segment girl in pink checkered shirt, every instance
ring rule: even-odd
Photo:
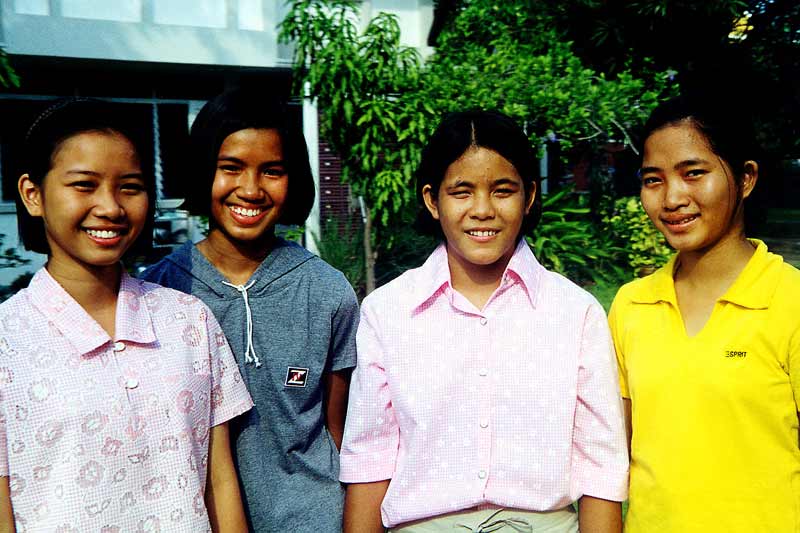
[[[558,274],[545,270],[537,261],[523,237],[535,227],[541,213],[535,155],[525,134],[510,118],[499,113],[476,111],[451,114],[442,122],[424,151],[418,173],[418,195],[422,208],[420,228],[444,240],[421,267],[411,270],[369,295],[363,302],[357,338],[358,364],[353,376],[341,461],[341,481],[348,483],[345,507],[345,533],[392,532],[414,533],[462,530],[476,532],[503,531],[608,533],[621,531],[620,502],[626,498],[628,459],[615,360],[604,312],[593,297]],[[571,504],[578,499],[581,512],[576,516]]]
[[[228,440],[227,421],[253,406],[222,332],[208,309],[196,298],[127,276],[120,259],[140,242],[148,243],[154,208],[152,179],[145,173],[130,116],[118,107],[91,99],[61,100],[42,113],[27,134],[26,172],[19,180],[17,210],[22,241],[28,249],[47,254],[47,265],[34,275],[30,285],[0,306],[0,531],[38,531],[118,533],[122,531],[239,532],[247,530]]]

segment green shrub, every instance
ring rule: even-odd
[[[662,235],[651,222],[641,205],[639,198],[635,197],[621,197],[614,202],[611,214],[604,217],[603,222],[608,234],[612,236],[617,245],[626,251],[626,268],[633,273],[637,273],[661,266],[667,262],[673,252]]]
[[[328,220],[323,223],[320,237],[314,236],[314,240],[321,258],[344,274],[353,287],[360,299],[364,296],[365,284],[365,265],[363,249],[363,229],[359,224],[351,222],[341,229],[334,220]]]
[[[536,257],[543,266],[560,273],[581,284],[600,281],[609,282],[622,279],[625,273],[617,266],[617,258],[623,250],[614,245],[605,233],[597,230],[591,216],[588,196],[574,193],[570,188],[566,188],[544,197],[542,218],[533,235],[527,237]]]

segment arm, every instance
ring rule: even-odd
[[[631,452],[632,426],[632,413],[631,400],[628,398],[623,398],[623,408],[624,414],[628,448],[629,459],[630,458]]]
[[[239,486],[230,448],[228,424],[224,423],[211,428],[209,439],[208,474],[205,495],[205,501],[213,531],[217,533],[244,533],[248,531],[247,524],[242,504]]]
[[[324,385],[323,406],[326,426],[336,445],[337,449],[341,449],[346,417],[350,379],[352,369],[345,369],[340,371],[326,372],[324,376]]]
[[[605,500],[588,496],[582,496],[579,501],[579,529],[581,533],[622,533],[622,527],[621,504],[618,502]]]
[[[346,493],[344,511],[344,533],[384,533],[385,529],[382,523],[380,507],[389,485],[389,480],[368,483],[356,483],[348,485]]]
[[[9,477],[7,476],[0,476],[0,533],[15,533],[15,529],[13,513],[10,496]]]

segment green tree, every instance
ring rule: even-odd
[[[471,108],[500,109],[523,124],[533,143],[538,146],[546,139],[560,142],[565,151],[580,146],[601,144],[613,140],[629,143],[629,129],[643,120],[669,85],[664,73],[642,80],[623,70],[612,80],[585,66],[554,28],[551,14],[534,8],[536,1],[498,2],[487,0],[472,0],[465,3],[439,37],[435,55],[424,64],[414,50],[401,46],[397,19],[385,14],[378,15],[359,33],[357,3],[349,0],[300,0],[291,3],[287,18],[281,24],[282,39],[295,45],[294,60],[296,91],[317,99],[322,133],[343,156],[343,173],[356,195],[363,197],[367,207],[367,225],[364,235],[368,292],[374,287],[374,255],[372,242],[391,240],[387,230],[393,223],[407,224],[414,209],[413,175],[422,147],[439,117],[447,111]],[[574,225],[562,224],[564,231],[574,229]],[[589,230],[588,218],[581,231]],[[547,247],[556,238],[540,244]]]
[[[10,62],[8,54],[0,47],[0,86],[7,88],[13,87],[18,88],[20,85],[20,80]]]

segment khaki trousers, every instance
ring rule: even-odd
[[[495,532],[510,533],[579,533],[577,514],[573,507],[569,507],[556,511],[540,512],[526,511],[514,509],[503,509],[469,510],[406,523],[388,530],[389,533],[491,533]]]

